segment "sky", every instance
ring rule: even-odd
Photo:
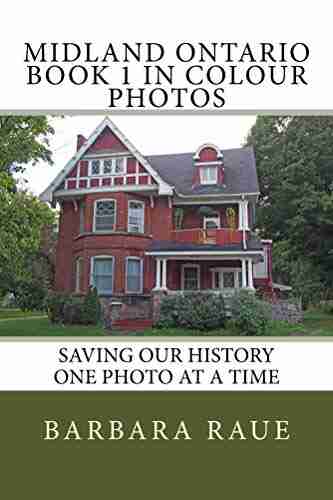
[[[196,116],[192,115],[121,115],[109,115],[111,119],[139,151],[144,155],[193,152],[201,145],[205,143],[214,143],[222,149],[234,148],[242,145],[250,128],[256,119],[254,115],[223,116],[213,115]],[[50,147],[53,153],[54,166],[50,166],[43,161],[34,166],[28,166],[23,176],[28,181],[25,186],[36,195],[40,194],[56,176],[75,152],[77,135],[82,134],[87,138],[104,118],[100,115],[89,116],[85,115],[75,115],[62,118],[51,118],[51,122],[55,130],[55,134],[51,139]]]

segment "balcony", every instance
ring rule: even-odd
[[[208,229],[197,228],[193,229],[187,229],[173,230],[171,234],[172,240],[181,243],[205,244],[216,245],[221,245],[221,246],[239,243],[241,243],[242,239],[242,231],[239,230],[223,228],[224,229]]]

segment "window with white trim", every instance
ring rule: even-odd
[[[213,274],[212,279],[213,289],[227,289],[242,288],[242,271],[237,268],[223,269],[212,269]]]
[[[182,289],[185,290],[191,291],[200,289],[200,267],[197,265],[184,265],[182,268]]]
[[[210,217],[205,216],[204,219],[204,229],[219,229],[220,227],[220,217],[219,215],[216,215],[212,216],[208,216]]]
[[[200,168],[200,180],[201,184],[217,184],[217,167],[215,166],[203,166],[201,167]]]
[[[144,202],[132,200],[130,200],[128,204],[128,232],[135,233],[144,233],[144,209],[145,207]]]
[[[107,294],[112,294],[113,288],[113,278],[114,258],[111,256],[97,256],[92,258],[91,263],[91,285],[95,287],[100,295]]]
[[[90,161],[90,176],[113,175],[117,175],[124,174],[126,169],[126,158],[122,157],[121,158],[95,159]]]
[[[83,259],[82,257],[78,257],[75,261],[75,292],[77,293],[82,292],[83,267]]]
[[[142,293],[143,289],[143,260],[139,258],[133,257],[128,257],[126,260],[126,293]]]
[[[94,232],[112,231],[115,229],[116,217],[116,204],[115,200],[109,199],[107,200],[98,200],[95,202],[94,219]]]

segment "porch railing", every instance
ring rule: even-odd
[[[242,231],[233,229],[221,228],[223,229],[208,229],[197,228],[193,229],[184,229],[176,230],[172,231],[172,240],[183,243],[209,244],[224,245],[239,243],[242,241]]]

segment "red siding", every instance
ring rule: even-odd
[[[207,148],[202,149],[199,155],[199,161],[202,162],[218,161],[217,154],[216,149],[210,148],[209,147]]]
[[[88,150],[87,153],[91,153],[96,152],[103,149],[112,149],[116,152],[126,152],[127,150],[126,146],[120,141],[116,135],[111,132],[111,130],[107,127],[99,136],[96,140]]]

